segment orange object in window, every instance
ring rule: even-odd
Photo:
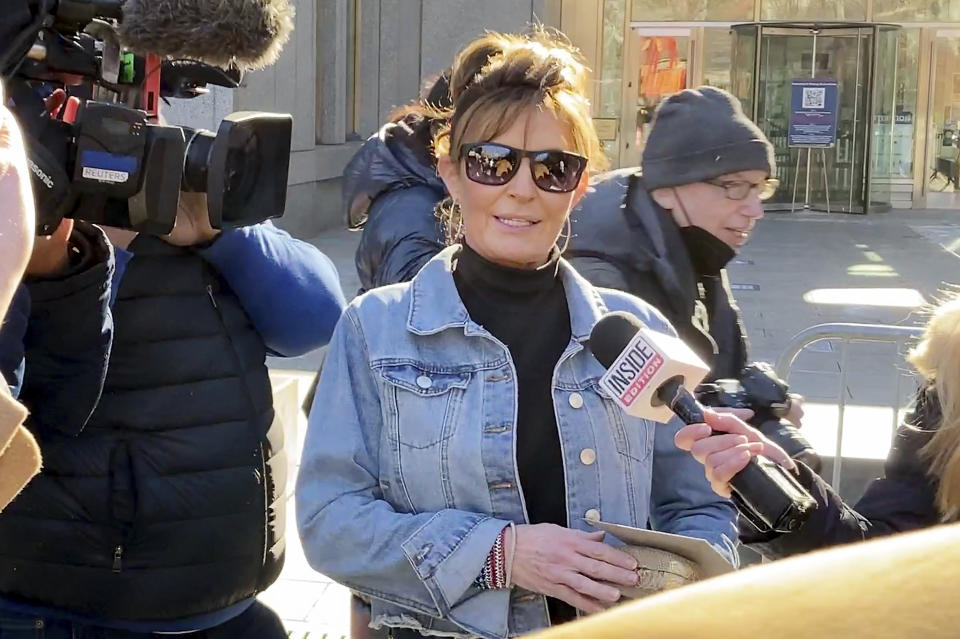
[[[679,58],[676,38],[667,36],[655,36],[646,38],[641,51],[646,54],[645,64],[640,68],[640,94],[644,97],[658,99],[683,90],[686,86],[686,61]]]

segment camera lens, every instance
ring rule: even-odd
[[[253,129],[244,131],[242,136],[235,140],[231,140],[231,145],[227,153],[227,159],[225,173],[225,201],[229,204],[239,204],[248,200],[259,179],[260,147],[256,133]]]
[[[251,130],[239,130],[229,138],[229,146],[226,151],[226,160],[222,167],[223,181],[223,197],[228,206],[240,205],[249,200],[258,182],[260,163],[260,147],[256,131]],[[205,130],[192,131],[185,158],[182,183],[182,190],[189,192],[208,192],[210,172],[213,164],[213,148],[217,138],[216,134]]]
[[[207,204],[211,225],[220,229],[221,225],[244,226],[259,223],[266,219],[282,215],[285,207],[292,129],[292,116],[285,114],[269,114],[254,112],[236,112],[225,117],[215,134],[209,131],[190,131],[191,142],[185,158],[182,185],[183,190],[203,192],[208,195]]]
[[[185,154],[181,190],[189,192],[206,192],[209,172],[211,150],[216,137],[212,132],[204,130],[191,131],[185,128],[184,130],[187,135],[187,150]]]

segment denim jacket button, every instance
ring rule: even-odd
[[[584,515],[585,519],[592,522],[600,521],[600,512],[596,509],[588,509]]]
[[[568,400],[571,407],[575,409],[580,409],[583,405],[583,397],[578,393],[575,392],[570,395]]]
[[[589,448],[585,448],[580,453],[580,459],[583,464],[588,466],[594,464],[596,460],[596,450]]]
[[[414,561],[418,566],[423,563],[432,548],[432,544],[428,543],[422,546],[419,551],[414,558]]]
[[[422,376],[417,377],[416,382],[420,388],[425,390],[431,388],[433,383],[430,377],[424,375],[420,375]]]

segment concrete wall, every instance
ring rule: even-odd
[[[456,54],[463,46],[486,31],[522,31],[536,20],[551,25],[559,26],[560,0],[362,0],[364,35],[379,33],[379,38],[364,41],[361,56],[366,56],[367,65],[361,78],[362,103],[377,104],[377,125],[361,117],[361,128],[372,133],[393,108],[407,103],[418,95],[429,81],[445,68],[451,65]],[[369,61],[374,58],[378,61],[376,67]]]
[[[450,65],[455,54],[465,45],[486,31],[514,32],[523,29],[535,20],[546,23],[548,3],[542,0],[488,0],[484,1],[468,0],[422,0],[422,13],[423,35],[420,48],[420,65],[421,79],[425,81]]]
[[[209,87],[210,93],[204,96],[192,99],[171,99],[169,105],[165,104],[161,107],[161,113],[168,124],[198,128],[217,131],[220,121],[233,110],[233,91],[223,87]]]

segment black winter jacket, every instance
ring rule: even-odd
[[[724,272],[718,277],[697,276],[672,215],[657,204],[644,187],[642,177],[635,167],[610,172],[594,180],[591,189],[572,213],[572,237],[565,255],[579,272],[594,285],[621,290],[642,298],[664,314],[680,335],[712,368],[711,378],[739,378],[747,358],[747,342],[740,315]]]
[[[767,557],[776,558],[884,535],[928,527],[937,524],[940,518],[935,501],[937,481],[929,475],[929,464],[921,458],[920,451],[929,441],[940,425],[941,417],[939,401],[933,388],[928,386],[919,392],[914,408],[898,431],[884,466],[884,477],[873,480],[859,501],[853,506],[847,505],[825,481],[803,464],[799,463],[799,480],[817,501],[817,507],[812,516],[799,530],[750,546]]]
[[[411,129],[406,122],[388,124],[366,141],[344,170],[343,195],[350,226],[364,225],[355,259],[362,291],[381,286],[410,280],[426,262],[445,247],[442,228],[434,212],[435,205],[447,196],[443,183],[427,156],[414,150],[416,142]]]
[[[5,318],[0,323],[0,370],[10,386],[19,391],[19,399],[32,411],[27,424],[34,430],[45,424],[66,434],[76,434],[82,430],[98,402],[106,373],[114,324],[109,310],[110,284],[114,269],[113,255],[102,230],[77,220],[70,241],[75,259],[66,274],[49,278],[29,278],[19,288]]]
[[[127,265],[113,310],[116,328],[103,392],[90,421],[37,419],[44,398],[30,395],[29,388],[56,389],[57,375],[68,378],[77,372],[70,368],[37,370],[28,350],[27,377],[22,397],[34,414],[31,426],[44,454],[44,470],[0,516],[0,594],[38,605],[114,620],[172,620],[217,610],[252,596],[274,581],[282,566],[285,469],[282,428],[274,422],[264,343],[228,286],[206,261],[190,250],[172,246],[155,237],[139,236],[129,248],[135,255]],[[86,322],[77,306],[74,314],[58,309],[64,319]],[[31,330],[40,330],[33,320],[48,304],[41,300],[31,316]],[[74,333],[63,329],[64,340]]]

